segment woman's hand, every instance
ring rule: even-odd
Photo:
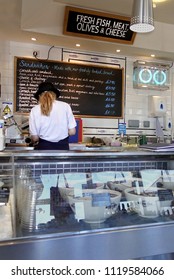
[[[39,141],[39,137],[36,135],[31,135],[31,140],[33,144]]]

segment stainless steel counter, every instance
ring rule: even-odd
[[[75,156],[73,157],[80,156],[110,156],[118,157],[123,156],[136,156],[141,155],[139,156],[155,155],[153,156],[162,155],[174,155],[174,150],[164,151],[154,151],[141,149],[141,147],[134,148],[130,147],[126,147],[119,149],[120,148],[108,147],[103,147],[95,148],[97,147],[89,148],[87,147],[82,149],[78,148],[78,147],[68,151],[52,150],[43,150],[45,151],[38,150],[34,150],[33,147],[8,147],[4,149],[6,150],[0,152],[0,156],[7,155],[7,154],[14,155],[18,154],[19,156],[22,155],[31,156],[35,155],[52,156]]]

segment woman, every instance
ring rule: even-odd
[[[39,102],[39,104],[33,107],[31,110],[29,118],[29,128],[31,139],[36,149],[43,150],[69,150],[69,135],[74,135],[76,132],[76,122],[71,109],[70,105],[64,102],[57,100],[60,95],[59,89],[55,88],[53,84],[49,82],[42,82],[39,86],[37,91],[34,96]]]

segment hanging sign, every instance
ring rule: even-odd
[[[119,16],[111,14],[108,14],[91,10],[86,10],[67,6],[65,9],[64,30],[63,33],[66,35],[85,37],[93,39],[112,41],[125,44],[133,44],[136,33],[130,30],[130,18],[128,17]]]

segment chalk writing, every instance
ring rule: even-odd
[[[123,113],[123,96],[122,83],[123,69],[118,68],[79,64],[55,61],[49,61],[45,60],[37,61],[35,59],[25,58],[21,58],[15,57],[15,75],[16,79],[15,84],[15,110],[24,113],[29,113],[32,107],[37,104],[37,100],[34,99],[34,95],[40,83],[47,80],[51,82],[59,89],[61,94],[59,98],[62,101],[69,103],[75,115],[87,117],[87,116],[102,117],[106,117],[121,118]],[[110,24],[103,21],[101,24]],[[84,20],[93,20],[85,18]]]

